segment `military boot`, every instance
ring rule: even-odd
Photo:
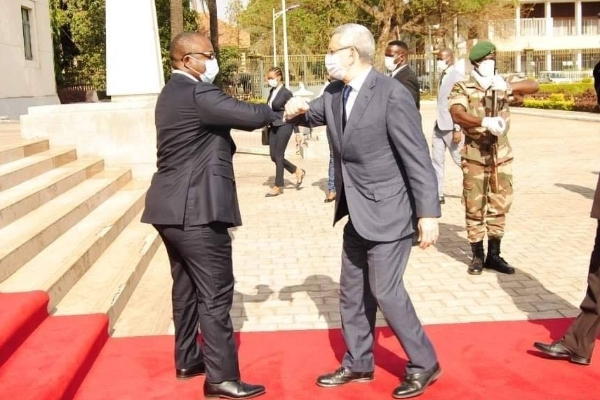
[[[482,272],[484,264],[484,257],[485,257],[483,245],[483,240],[475,243],[471,243],[471,247],[473,256],[468,268],[467,272],[471,275],[480,275]]]
[[[506,262],[500,255],[501,238],[488,238],[488,252],[484,267],[487,269],[492,269],[504,274],[515,274],[515,269]]]

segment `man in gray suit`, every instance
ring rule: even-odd
[[[310,126],[327,125],[334,156],[336,196],[334,223],[349,214],[344,231],[340,289],[340,308],[344,338],[348,349],[339,370],[320,376],[317,380],[318,386],[333,387],[351,382],[372,380],[374,367],[373,353],[375,322],[377,307],[381,309],[390,327],[401,343],[408,357],[405,380],[392,392],[395,398],[407,398],[422,394],[441,372],[435,351],[417,316],[403,282],[403,276],[410,253],[416,228],[421,248],[426,248],[437,240],[440,213],[435,176],[422,128],[420,114],[409,91],[399,82],[376,71],[372,66],[375,47],[373,36],[363,25],[347,24],[334,29],[325,61],[328,73],[334,79],[321,96],[309,103],[297,97],[287,102],[284,118]]]
[[[457,70],[454,64],[454,55],[452,50],[448,48],[444,48],[437,53],[437,65],[438,69],[441,73],[439,84],[437,99],[437,110],[432,142],[432,160],[437,179],[440,205],[445,203],[443,188],[444,180],[445,150],[449,149],[452,159],[457,166],[461,167],[461,158],[460,151],[464,142],[464,138],[460,125],[455,125],[450,114],[448,106],[448,98],[455,83],[463,79],[463,74]]]

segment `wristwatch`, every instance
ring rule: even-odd
[[[462,130],[461,126],[457,124],[454,124],[453,126],[453,130],[456,132],[461,132]]]

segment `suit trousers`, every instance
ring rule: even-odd
[[[440,130],[436,123],[433,134],[432,141],[432,161],[438,184],[438,194],[441,198],[444,194],[443,188],[444,182],[445,152],[446,148],[449,149],[453,161],[459,168],[461,165],[461,158],[460,151],[464,142],[464,137],[459,144],[453,142],[453,131]]]
[[[173,282],[172,292],[173,316],[175,331],[175,363],[177,369],[189,369],[205,361],[208,382],[214,383],[240,379],[237,349],[233,334],[233,326],[230,316],[234,291],[234,283],[231,240],[225,223],[215,222],[207,224],[184,229],[180,226],[155,225],[165,245],[169,257]],[[197,339],[198,325],[202,334],[203,350]]]
[[[276,164],[276,170],[275,181],[274,185],[280,187],[284,187],[284,177],[283,179],[284,169],[291,173],[295,173],[297,168],[296,166],[284,158],[286,148],[292,134],[293,127],[289,124],[286,124],[279,127],[275,127],[271,128],[269,138],[269,147],[271,160]]]
[[[373,352],[376,314],[378,305],[389,325],[408,357],[407,373],[419,373],[431,369],[437,362],[437,357],[431,342],[425,333],[408,294],[404,286],[403,275],[406,268],[412,245],[411,236],[392,242],[375,242],[364,239],[358,234],[351,220],[344,226],[341,278],[340,276],[340,308],[344,339],[348,349],[343,360],[343,366],[355,372],[366,372],[375,370]]]
[[[568,329],[562,340],[564,345],[581,357],[590,358],[593,352],[596,339],[600,333],[600,221],[598,219],[594,247],[591,256],[587,281],[588,283],[585,297],[580,306],[581,312]]]

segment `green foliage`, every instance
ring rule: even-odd
[[[574,108],[574,101],[556,100],[541,100],[525,98],[523,102],[523,106],[527,108],[550,109],[555,110],[559,110],[572,111]]]
[[[542,96],[557,93],[561,93],[572,96],[582,93],[586,90],[593,89],[593,82],[582,82],[580,83],[561,83],[559,84],[555,83],[541,84],[539,85],[540,89],[537,96]]]
[[[241,55],[240,49],[236,47],[227,46],[220,48],[220,58],[219,65],[221,80],[226,82],[230,81],[237,71],[239,66],[239,59]]]

